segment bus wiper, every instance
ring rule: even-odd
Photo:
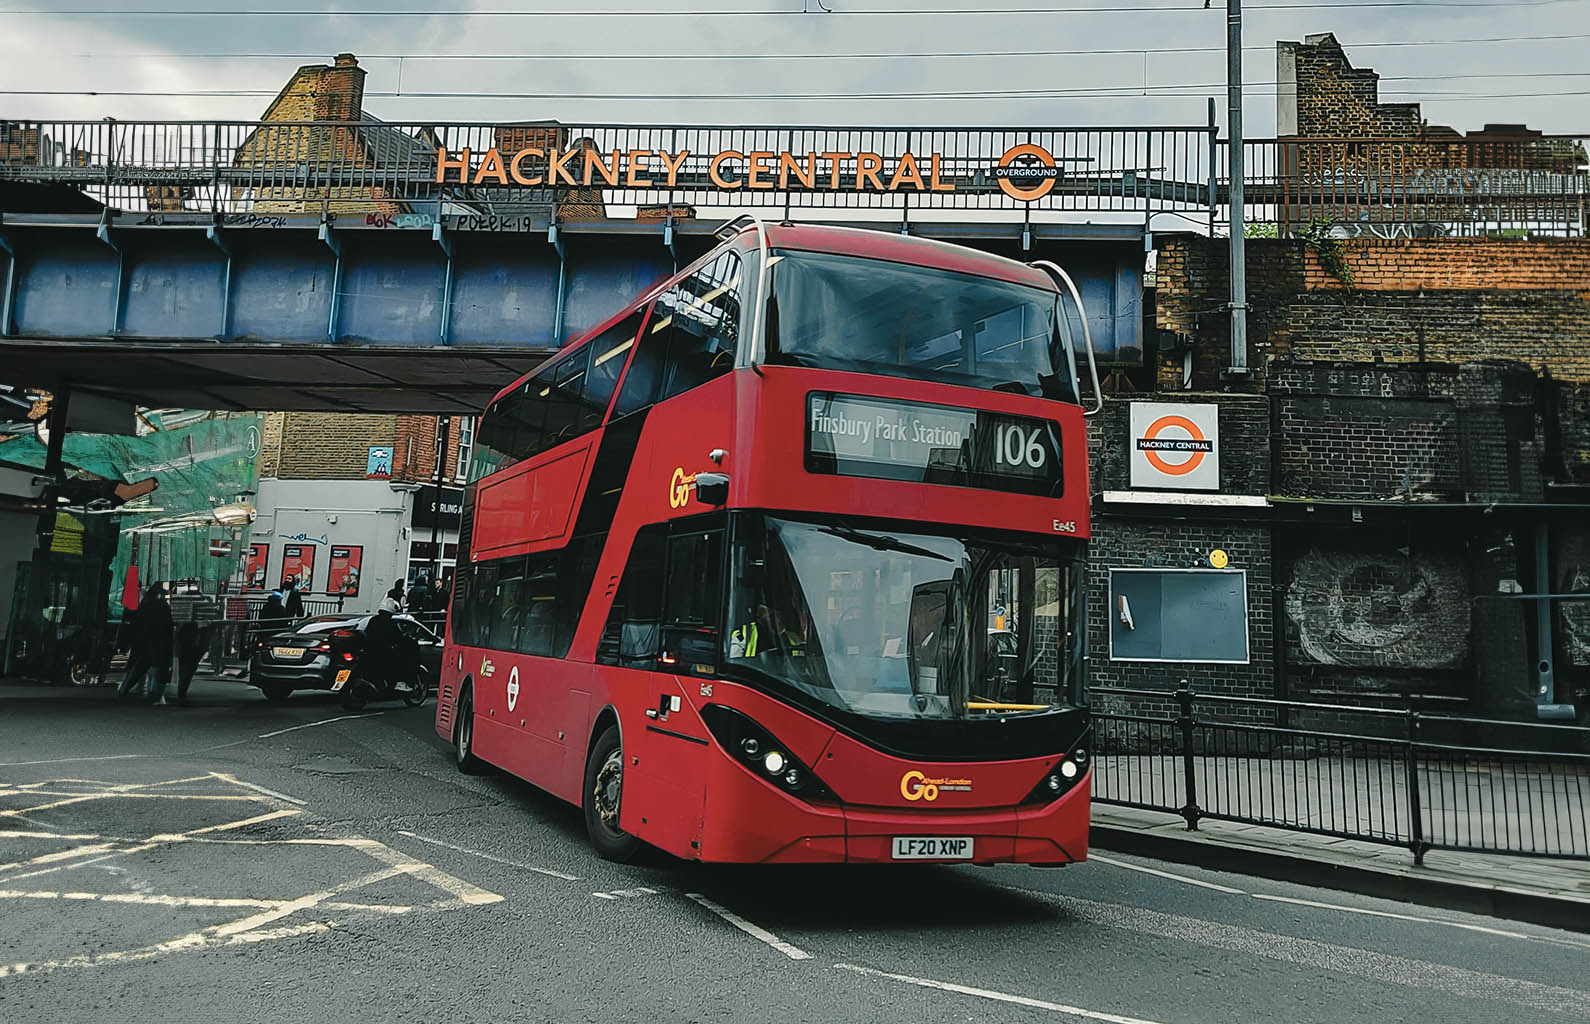
[[[819,527],[818,531],[871,547],[877,550],[887,550],[933,558],[951,563],[956,560],[948,556],[928,549],[905,543],[891,536],[869,534],[842,526]]]

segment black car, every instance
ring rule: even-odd
[[[287,630],[268,635],[258,643],[250,663],[250,684],[259,688],[270,701],[283,701],[295,690],[343,691],[359,674],[362,660],[364,631],[373,615],[325,615],[302,622]],[[408,655],[415,659],[413,679],[423,679],[427,690],[433,690],[441,668],[442,638],[409,615],[396,615],[395,620],[404,637],[412,643],[405,645]]]

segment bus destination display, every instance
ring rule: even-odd
[[[805,462],[809,472],[949,485],[1053,497],[1061,494],[1062,484],[1058,426],[1050,421],[950,406],[813,391],[807,398]]]

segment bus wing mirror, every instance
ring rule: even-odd
[[[710,505],[722,505],[727,502],[728,494],[729,477],[725,473],[697,473],[695,487],[698,500]]]

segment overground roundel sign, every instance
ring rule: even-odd
[[[1160,403],[1132,403],[1130,408],[1129,441],[1130,484],[1135,488],[1191,490],[1219,490],[1218,406]]]
[[[511,671],[506,685],[507,701],[507,706],[510,711],[515,709],[520,690],[519,670],[516,665]]]
[[[1043,198],[1055,187],[1060,175],[1055,159],[1044,147],[1034,144],[1023,144],[1011,148],[1002,155],[993,173],[1001,190],[1014,199],[1024,202],[1032,202]]]

